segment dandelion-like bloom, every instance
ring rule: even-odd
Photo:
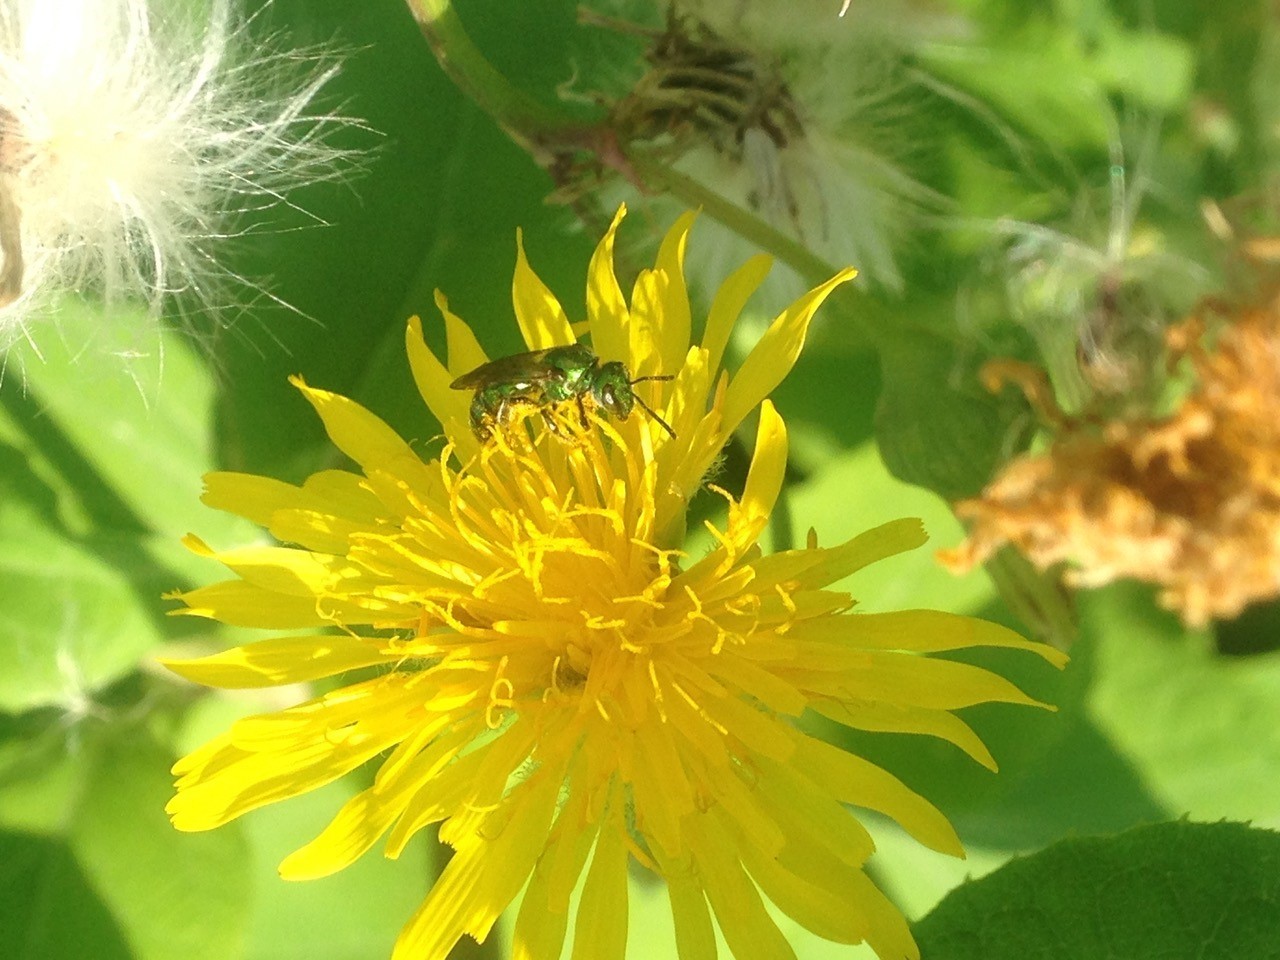
[[[320,836],[284,861],[285,878],[312,878],[342,869],[388,834],[385,852],[394,858],[416,832],[434,823],[455,854],[396,944],[401,960],[442,960],[464,933],[481,940],[523,888],[514,934],[516,958],[556,959],[570,924],[570,894],[583,882],[574,923],[574,957],[622,960],[627,935],[627,863],[633,858],[666,879],[681,960],[714,957],[713,917],[738,958],[791,955],[765,900],[831,941],[870,943],[885,959],[918,955],[904,919],[863,872],[873,841],[845,803],[882,811],[930,847],[960,856],[960,842],[940,812],[887,772],[806,732],[795,722],[806,710],[857,729],[922,733],[946,739],[992,768],[990,753],[953,710],[982,702],[1033,703],[1006,680],[979,668],[922,654],[975,646],[1018,647],[1060,664],[1058,654],[991,623],[927,610],[850,616],[851,597],[829,586],[870,563],[924,542],[918,520],[895,521],[841,544],[762,555],[756,544],[783,482],[787,431],[766,397],[794,364],[814,311],[851,270],[834,277],[783,312],[734,376],[720,371],[723,349],[740,309],[767,272],[769,259],[757,256],[728,279],[711,308],[701,343],[690,345],[691,313],[681,269],[691,215],[669,232],[653,269],[641,272],[628,305],[612,271],[616,220],[593,257],[587,289],[587,329],[601,359],[625,361],[635,376],[673,373],[674,381],[639,386],[676,436],[639,411],[621,422],[589,408],[586,427],[571,402],[553,435],[536,414],[480,444],[467,425],[469,397],[449,383],[486,360],[470,331],[438,297],[448,332],[448,368],[425,347],[417,320],[410,323],[407,350],[421,395],[447,431],[448,446],[429,462],[371,413],[347,399],[298,383],[336,443],[361,469],[318,473],[300,487],[242,474],[211,474],[205,501],[261,523],[287,545],[216,552],[236,578],[181,595],[189,613],[240,625],[303,631],[170,667],[196,682],[229,688],[287,684],[371,667],[369,675],[297,707],[246,719],[177,764],[178,784],[169,811],[179,830],[202,830],[327,782],[377,757],[375,783],[346,804]],[[760,427],[748,478],[709,554],[695,559],[680,553],[686,507],[730,433],[758,406]],[[574,327],[520,252],[513,289],[516,318],[531,350],[574,341]]]
[[[1173,330],[1170,341],[1176,352],[1189,356],[1197,379],[1195,388],[1168,417],[1134,417],[1095,424],[1087,420],[1066,420],[1050,448],[1041,454],[1022,456],[1008,465],[978,499],[958,504],[957,514],[973,522],[968,541],[940,558],[959,572],[979,563],[1010,542],[1043,569],[1061,562],[1073,563],[1067,577],[1078,586],[1096,586],[1127,576],[1160,586],[1160,602],[1194,626],[1238,615],[1249,603],[1280,595],[1280,300],[1241,312],[1222,331],[1212,352],[1203,346],[1204,323],[1196,319]]]
[[[326,145],[323,134],[339,118],[309,113],[315,95],[337,70],[308,54],[268,54],[254,46],[234,20],[230,0],[214,0],[207,17],[162,15],[149,0],[0,0],[0,346],[9,344],[55,292],[92,293],[111,301],[137,298],[155,309],[168,293],[191,292],[207,307],[220,307],[215,243],[245,226],[235,220],[239,214],[278,202],[291,187],[332,177],[340,171],[345,152]]]

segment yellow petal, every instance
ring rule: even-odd
[[[294,881],[314,879],[330,875],[348,866],[370,849],[404,812],[411,797],[451,762],[476,734],[465,724],[441,734],[451,721],[447,716],[438,716],[430,723],[415,730],[412,736],[400,743],[380,768],[373,785],[348,801],[319,836],[291,854],[280,864],[279,871],[283,879]]]
[[[745,417],[753,409],[778,386],[791,370],[802,348],[810,321],[818,308],[835,287],[857,275],[855,270],[845,269],[804,296],[780,315],[772,324],[748,356],[730,383],[722,413],[725,434],[732,432]]]
[[[767,521],[781,491],[787,463],[788,441],[785,424],[770,400],[765,400],[762,406],[754,453],[740,504],[742,514],[753,523]]]
[[[570,896],[585,865],[597,832],[597,825],[585,823],[589,794],[586,789],[576,789],[570,782],[568,799],[558,815],[546,848],[540,856],[517,916],[513,933],[512,960],[540,960],[561,955],[568,924]]]
[[[364,525],[377,525],[392,514],[358,475],[338,470],[326,470],[310,476],[301,488],[266,478],[231,472],[217,472],[206,475],[203,502],[214,508],[236,513],[264,526],[280,541],[298,544],[309,550],[331,553],[345,552],[350,536]]]
[[[620,360],[625,363],[629,361],[629,312],[614,272],[613,259],[616,234],[619,226],[626,213],[626,205],[621,205],[607,231],[595,250],[589,266],[586,297],[593,351],[604,361]]]
[[[170,599],[179,599],[187,608],[169,611],[169,615],[178,616],[190,615],[214,619],[228,625],[272,629],[293,629],[323,626],[338,622],[369,623],[374,619],[367,615],[356,620],[338,612],[342,607],[329,607],[328,612],[322,613],[314,597],[287,596],[237,579],[215,583],[181,593],[166,595]],[[349,613],[357,613],[352,607]]]
[[[385,640],[360,638],[341,635],[304,635],[268,639],[197,659],[159,661],[167,668],[191,681],[214,687],[236,689],[265,687],[305,682],[359,668],[400,659],[404,654],[388,647]]]
[[[268,526],[276,510],[296,506],[302,491],[298,487],[275,479],[242,473],[217,471],[206,474],[204,478],[204,491],[200,500],[212,508],[242,516],[264,527]]]
[[[974,731],[962,720],[949,712],[900,704],[845,700],[812,700],[809,705],[818,713],[836,722],[855,729],[875,732],[908,733],[932,736],[950,742],[983,766],[993,771],[997,769],[996,761]]]
[[[835,943],[854,944],[862,942],[869,931],[856,901],[852,902],[840,895],[848,885],[842,882],[848,874],[861,872],[838,862],[829,864],[819,883],[786,869],[774,858],[764,856],[748,842],[741,845],[745,865],[767,898],[784,913],[818,936]]]
[[[691,337],[691,309],[684,274],[684,261],[689,233],[697,217],[697,211],[687,211],[679,217],[666,234],[659,250],[656,263],[656,272],[666,280],[658,286],[661,307],[662,325],[656,336],[660,358],[659,368],[662,373],[675,374],[689,349]]]
[[[447,297],[439,290],[434,290],[433,299],[445,322],[447,361],[449,377],[454,380],[488,362],[488,358],[469,325],[449,309]]]
[[[426,346],[419,318],[410,318],[406,332],[406,346],[414,381],[423,400],[442,425],[447,435],[456,447],[459,458],[465,462],[475,455],[480,446],[470,427],[469,420],[470,393],[449,388],[455,378]]]
[[[710,383],[706,352],[701,347],[691,347],[678,367],[669,371],[675,375],[676,379],[671,388],[671,401],[668,408],[669,423],[676,432],[676,439],[663,448],[663,459],[674,466],[690,447],[694,431],[699,422],[707,416],[707,400],[709,395]]]
[[[757,757],[754,761],[761,771],[758,788],[761,798],[786,836],[785,855],[824,861],[829,857],[851,867],[861,867],[875,850],[871,836],[853,814],[830,794],[792,766]]]
[[[445,819],[456,811],[465,808],[473,792],[472,781],[484,757],[483,751],[477,751],[457,758],[441,770],[408,802],[404,811],[392,830],[386,845],[386,857],[396,860],[403,852],[410,839],[421,829]]]
[[[296,544],[310,551],[334,554],[342,554],[348,552],[353,537],[369,529],[342,516],[336,516],[330,513],[298,509],[282,509],[276,511],[268,528],[273,537],[282,542]]]
[[[327,433],[334,444],[364,469],[374,469],[406,461],[420,463],[419,459],[406,442],[382,420],[359,404],[343,396],[308,386],[301,377],[290,378],[320,415]]]
[[[373,524],[387,515],[384,504],[369,488],[364,478],[348,471],[331,469],[319,471],[308,477],[302,485],[303,498],[296,504],[325,510],[357,522]]]
[[[470,840],[476,824],[482,824],[489,812],[501,806],[507,783],[515,772],[526,762],[537,739],[537,732],[531,722],[521,720],[509,727],[497,738],[489,741],[454,763],[427,784],[413,800],[388,842],[388,855],[397,857],[413,832],[440,818],[435,813],[441,809],[452,815],[439,831],[441,841],[459,847]],[[461,778],[461,792],[455,792],[454,786],[456,778]]]
[[[935,807],[882,768],[822,741],[796,732],[795,766],[808,777],[840,801],[880,812],[893,819],[919,842],[933,849],[959,857],[964,856],[961,844],[949,822]]]
[[[933,652],[975,647],[998,647],[1025,650],[1035,653],[1057,667],[1063,667],[1069,659],[1066,654],[1048,645],[1027,640],[1004,626],[978,618],[931,610],[910,610],[875,614],[858,614],[839,624],[829,621],[813,625],[817,635],[830,631],[831,637],[840,632],[851,644],[865,649],[898,650]],[[810,636],[807,628],[801,636]]]
[[[771,858],[779,855],[786,843],[786,837],[774,817],[774,805],[766,805],[755,786],[744,783],[738,769],[731,767],[708,767],[703,774],[722,820],[732,825],[736,833],[743,838],[743,846],[762,851],[764,856]]]
[[[494,836],[488,831],[460,847],[397,940],[391,960],[444,960],[458,939],[468,933],[483,942],[494,922],[528,880],[538,853],[544,848],[561,782],[555,771],[544,768],[543,774],[526,781],[505,800],[510,817]]]
[[[689,231],[696,217],[696,212],[686,212],[676,222],[663,239],[654,269],[641,271],[636,281],[632,296],[629,352],[633,365],[632,371],[635,376],[675,375],[689,347],[691,330],[691,310],[683,273],[684,256]]]
[[[233,727],[230,739],[238,738],[244,728],[246,741],[262,750],[247,750],[228,743],[215,753],[201,755],[202,767],[189,770],[178,780],[178,792],[166,808],[176,828],[184,831],[210,829],[263,806],[307,792],[339,778],[396,744],[404,736],[406,711],[417,699],[415,691],[381,692],[371,697],[373,685],[364,685],[359,698],[332,709],[321,699],[269,717],[247,718]],[[283,729],[269,741],[262,737],[275,726],[293,727],[297,732],[290,734]],[[250,720],[265,728],[261,731],[248,724]]]
[[[390,827],[401,812],[400,808],[387,802],[373,789],[369,788],[352,797],[339,811],[332,821],[317,838],[288,856],[280,865],[279,872],[282,879],[293,881],[305,881],[329,876],[352,864],[371,848]]]
[[[630,304],[629,342],[628,355],[631,359],[628,364],[633,376],[649,376],[672,372],[664,369],[660,351],[660,343],[664,334],[663,327],[665,320],[663,313],[664,288],[669,281],[656,270],[645,269],[640,271],[634,284]]]
[[[362,573],[341,557],[285,547],[245,547],[222,551],[214,551],[193,535],[187,535],[183,540],[184,545],[197,554],[218,560],[247,582],[280,593],[292,596],[316,597],[328,592],[329,584],[344,578],[359,579]]]
[[[766,910],[759,892],[742,867],[736,846],[729,834],[710,812],[697,817],[687,834],[698,872],[720,927],[735,960],[795,960],[794,952]]]
[[[664,859],[660,853],[655,851],[666,884],[674,922],[678,960],[716,960],[718,948],[705,894],[693,873],[692,863],[686,858],[678,862]]]
[[[600,830],[576,916],[572,960],[624,960],[626,951],[628,904],[626,826],[617,814],[611,814]]]
[[[850,898],[860,904],[870,921],[870,927],[866,940],[878,957],[899,960],[920,960],[920,951],[901,912],[864,874],[858,873],[852,879],[855,886]]]
[[[708,672],[718,680],[729,683],[740,692],[761,703],[777,713],[799,717],[810,704],[808,697],[779,673],[754,663],[745,657],[728,656],[711,659],[706,665]]]
[[[672,732],[667,724],[647,723],[637,727],[634,733],[635,748],[629,759],[637,828],[655,844],[673,857],[680,853],[680,820],[695,810],[695,795]]]
[[[842,579],[873,563],[923,545],[928,539],[921,521],[915,518],[904,518],[888,522],[865,532],[836,547],[813,550],[816,562],[803,573],[803,580],[807,586],[826,586]]]
[[[823,681],[816,672],[808,674],[805,681],[810,688],[838,698],[865,699],[942,710],[952,710],[989,702],[1004,702],[1055,709],[1028,696],[1007,680],[992,672],[967,664],[904,653],[859,651],[842,644],[822,646],[807,645],[800,660],[801,668],[826,671],[830,681]]]
[[[517,228],[517,260],[513,280],[512,292],[515,315],[524,339],[529,349],[534,351],[572,343],[575,339],[563,307],[530,266],[523,244],[522,231]]]
[[[747,302],[764,280],[772,265],[772,258],[762,253],[754,256],[732,273],[719,289],[714,297],[702,339],[702,345],[708,355],[707,368],[713,375],[719,369],[733,328]]]

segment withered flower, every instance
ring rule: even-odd
[[[954,550],[940,553],[941,562],[959,572],[984,561],[1005,544],[1013,544],[1041,568],[1069,561],[1068,583],[1092,587],[1127,577],[1159,585],[1161,603],[1193,626],[1238,615],[1249,603],[1280,595],[1280,296],[1262,306],[1232,310],[1213,347],[1207,346],[1205,316],[1197,316],[1169,332],[1170,352],[1189,359],[1196,384],[1170,415],[1133,417],[1101,423],[1086,418],[1060,419],[1055,439],[1043,453],[1024,455],[1011,462],[979,498],[959,503],[956,513],[973,524],[968,539]]]

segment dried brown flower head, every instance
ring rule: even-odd
[[[1212,349],[1205,346],[1206,322],[1201,315],[1170,331],[1170,353],[1187,357],[1195,372],[1195,386],[1172,414],[1164,417],[1136,417],[1105,422],[1057,417],[1056,438],[1045,452],[1013,460],[979,498],[959,503],[956,514],[973,523],[967,541],[938,557],[950,569],[963,572],[1011,542],[1041,568],[1069,560],[1068,582],[1092,587],[1127,576],[1161,586],[1160,602],[1194,626],[1237,615],[1251,602],[1280,595],[1280,301],[1279,297],[1263,306],[1231,311]],[[996,379],[1026,379],[1027,370],[1002,363],[993,372]]]

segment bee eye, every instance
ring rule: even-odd
[[[615,394],[612,386],[606,386],[602,392],[602,399],[604,406],[609,407],[615,405],[616,401]]]

